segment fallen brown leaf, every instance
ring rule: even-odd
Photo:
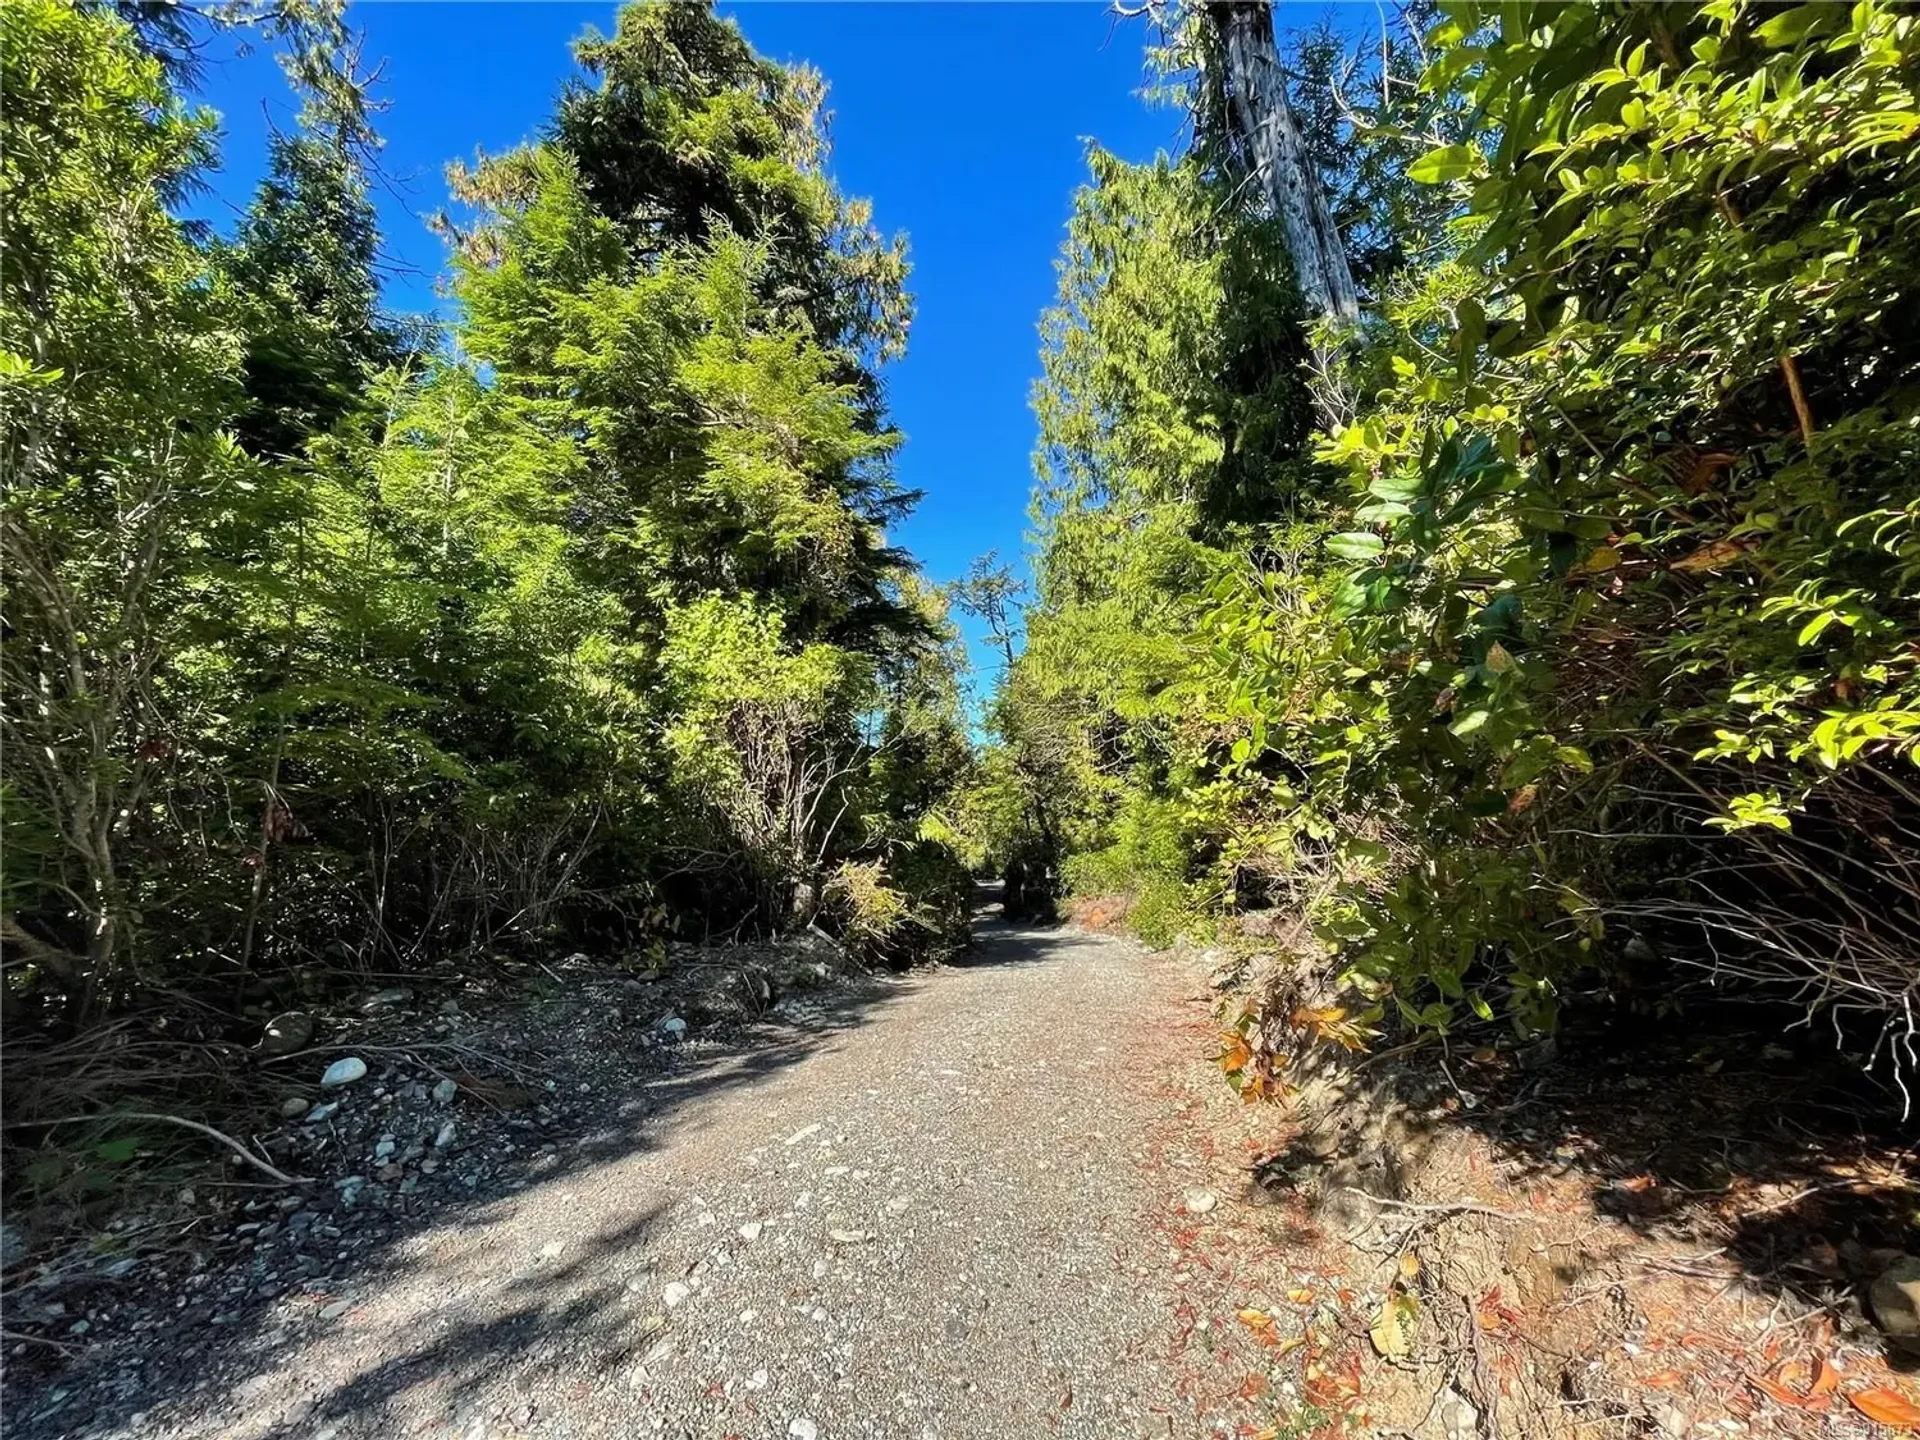
[[[1816,1356],[1814,1360],[1814,1372],[1813,1381],[1809,1394],[1814,1395],[1825,1395],[1835,1391],[1841,1374],[1825,1356]]]
[[[1875,1387],[1852,1393],[1846,1397],[1859,1412],[1878,1423],[1896,1428],[1909,1429],[1920,1428],[1920,1409],[1896,1391],[1882,1387]]]

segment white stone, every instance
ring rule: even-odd
[[[751,1221],[740,1226],[738,1230],[739,1236],[750,1243],[758,1239],[764,1227],[761,1221]]]
[[[333,1088],[351,1084],[365,1077],[368,1072],[367,1063],[358,1057],[349,1056],[341,1059],[328,1066],[321,1078],[320,1083],[323,1088]]]
[[[676,1307],[687,1299],[691,1293],[691,1287],[680,1281],[673,1281],[662,1288],[662,1300],[670,1308]]]

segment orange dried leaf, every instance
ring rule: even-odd
[[[1818,1409],[1826,1407],[1824,1397],[1811,1401],[1795,1393],[1784,1385],[1765,1377],[1749,1377],[1749,1383],[1757,1390],[1778,1404],[1791,1409]]]
[[[1304,1305],[1312,1303],[1315,1298],[1315,1293],[1311,1288],[1301,1287],[1288,1290],[1285,1297],[1291,1304]]]
[[[1642,1383],[1649,1387],[1666,1389],[1679,1388],[1684,1382],[1684,1373],[1676,1370],[1664,1370],[1646,1377]]]
[[[1261,1374],[1252,1374],[1247,1377],[1238,1391],[1243,1398],[1252,1399],[1264,1397],[1272,1392],[1272,1383],[1266,1376]]]
[[[1881,1386],[1851,1393],[1847,1398],[1859,1412],[1878,1423],[1892,1427],[1908,1429],[1920,1428],[1920,1408],[1895,1391]]]
[[[1809,1394],[1816,1396],[1831,1394],[1837,1387],[1840,1373],[1825,1356],[1815,1356],[1813,1381]]]
[[[1247,1308],[1237,1311],[1237,1317],[1241,1323],[1254,1330],[1263,1330],[1272,1327],[1275,1323],[1273,1317],[1264,1311],[1252,1308]]]

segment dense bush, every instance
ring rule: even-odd
[[[1025,780],[1048,793],[1075,885],[1153,897],[1133,917],[1165,935],[1179,906],[1214,912],[1285,904],[1307,912],[1359,1018],[1438,1026],[1504,1011],[1526,1033],[1552,1026],[1574,974],[1632,957],[1794,996],[1810,1012],[1867,1017],[1865,1049],[1911,1067],[1920,814],[1915,507],[1920,352],[1913,297],[1920,21],[1893,6],[1447,5],[1421,46],[1388,48],[1378,107],[1356,112],[1303,62],[1294,84],[1339,214],[1372,193],[1363,325],[1312,343],[1342,371],[1301,376],[1299,322],[1266,376],[1232,353],[1233,323],[1245,286],[1286,283],[1286,262],[1212,141],[1207,66],[1187,75],[1200,143],[1182,161],[1131,169],[1102,160],[1074,223],[1040,396],[1043,545],[1027,650],[1000,698],[1009,748],[1045,713],[1069,717],[1069,764]],[[1306,392],[1327,424],[1310,457],[1284,441],[1239,467],[1240,436],[1289,436]],[[1412,49],[1428,61],[1416,88],[1403,67]]]
[[[0,260],[0,388],[4,394],[6,981],[11,1076],[36,1048],[126,1013],[175,1008],[168,1036],[248,1042],[271,1009],[312,996],[315,973],[345,981],[512,945],[642,946],[667,929],[775,929],[811,923],[837,868],[908,855],[907,913],[947,946],[965,924],[915,840],[968,758],[945,606],[884,532],[913,502],[895,483],[878,370],[905,340],[904,252],[830,181],[819,77],[762,59],[704,4],[634,4],[588,45],[545,138],[454,171],[449,266],[455,317],[442,334],[380,311],[367,163],[373,142],[335,7],[272,7],[305,103],[298,133],[274,138],[271,173],[231,237],[209,237],[173,209],[212,161],[213,118],[183,102],[177,27],[130,28],[114,6],[28,0],[3,11],[6,241]]]

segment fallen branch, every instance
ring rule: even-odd
[[[1375,1195],[1353,1186],[1342,1186],[1343,1190],[1379,1205],[1439,1217],[1461,1213],[1471,1213],[1516,1222],[1533,1218],[1527,1215],[1463,1200],[1438,1204],[1421,1204],[1396,1200]]]
[[[197,1121],[158,1112],[137,1112],[113,1111],[90,1115],[67,1116],[48,1120],[16,1121],[4,1127],[10,1129],[119,1120],[142,1120],[171,1124],[195,1131],[223,1144],[248,1163],[283,1185],[294,1186],[310,1184],[310,1180],[289,1176],[254,1154],[238,1141],[212,1127]]]
[[[57,1340],[49,1337],[38,1336],[7,1329],[0,1329],[0,1339],[10,1343],[17,1342],[43,1345],[60,1351],[67,1354],[77,1353],[83,1347],[76,1343]]]

